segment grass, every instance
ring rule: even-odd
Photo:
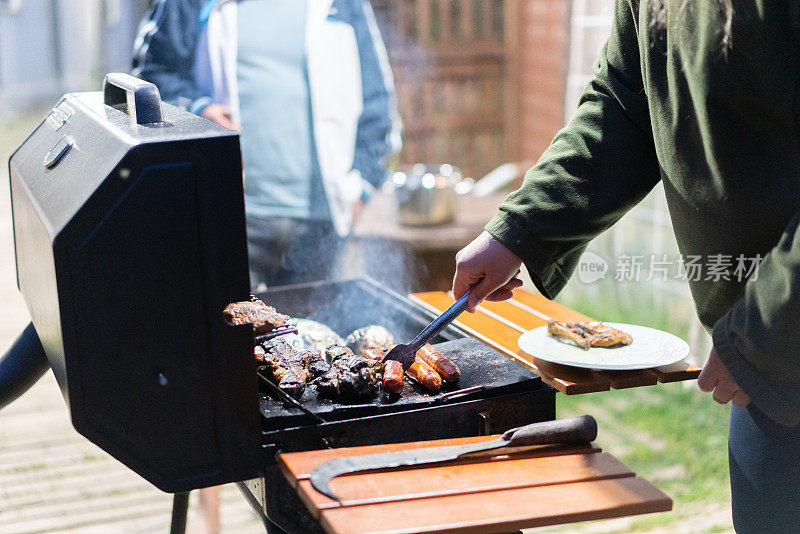
[[[599,443],[616,455],[615,444],[620,446],[619,458],[638,474],[653,479],[661,489],[679,502],[725,502],[728,498],[727,435],[729,408],[717,405],[710,397],[679,383],[672,383],[645,388],[596,393],[578,396],[561,396],[558,401],[559,417],[589,412],[597,417],[601,431]]]
[[[598,444],[621,460],[639,475],[651,481],[675,501],[673,512],[636,518],[616,532],[644,532],[672,527],[705,515],[705,510],[716,509],[716,522],[687,530],[691,532],[719,532],[731,530],[730,518],[726,512],[730,499],[727,456],[727,436],[730,408],[716,404],[710,395],[700,392],[693,383],[680,382],[653,386],[572,396],[559,395],[557,403],[559,417],[589,413],[597,418],[600,430]],[[685,338],[688,333],[692,311],[688,304],[668,303],[675,306],[656,306],[649,291],[645,292],[593,288],[594,298],[586,298],[586,291],[577,291],[574,283],[559,300],[569,306],[590,316],[605,320],[640,324],[666,330]],[[579,531],[576,524],[570,532]],[[587,523],[595,528],[600,524]]]

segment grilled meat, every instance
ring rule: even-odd
[[[338,361],[339,360],[345,361],[342,359],[353,357],[354,355],[353,351],[347,347],[340,345],[333,345],[326,348],[324,352],[326,360],[333,365],[340,365],[343,363]]]
[[[280,336],[268,341],[263,344],[266,350],[273,353],[278,356],[282,356],[285,355],[289,357],[296,353],[303,352],[303,350],[298,350],[289,340],[285,339],[288,335]]]
[[[263,346],[257,344],[254,349],[254,354],[259,370],[264,368],[264,363],[265,365],[267,359],[266,352]]]
[[[444,356],[435,348],[431,344],[427,344],[417,351],[416,357],[423,361],[436,371],[446,383],[457,383],[460,379],[460,371],[456,364]]]
[[[366,358],[378,362],[382,362],[385,356],[385,353],[383,349],[376,347],[367,347],[360,353]]]
[[[389,360],[384,363],[383,374],[382,378],[384,391],[390,394],[400,394],[403,388],[404,382],[404,372],[401,363],[395,360]]]
[[[237,325],[252,324],[255,334],[263,334],[274,330],[279,327],[284,325],[289,321],[290,317],[276,311],[274,307],[268,306],[260,300],[230,303],[223,311],[223,317],[227,324],[234,326]]]
[[[395,339],[391,332],[382,326],[376,325],[370,325],[358,329],[349,334],[345,340],[345,344],[356,354],[363,353],[366,348],[371,347],[376,347],[385,350],[395,344]]]
[[[329,350],[325,350],[325,358],[330,364],[329,370],[312,382],[316,387],[319,394],[324,396],[335,397],[339,396],[340,374],[346,370],[342,368],[342,362],[335,361],[331,361]],[[351,354],[353,352],[345,347],[333,346],[328,348],[333,349],[335,357],[347,357],[347,352],[339,351],[335,349],[344,349]]]
[[[361,355],[355,355],[349,348],[342,346],[331,346],[326,349],[326,358],[330,363],[330,369],[313,381],[320,395],[343,399],[354,399],[377,393],[377,387],[381,379],[381,363]]]
[[[256,358],[263,366],[267,373],[268,378],[278,385],[282,390],[296,398],[302,396],[306,383],[311,380],[324,374],[330,369],[330,365],[323,359],[319,352],[313,349],[309,350],[296,350],[292,343],[280,338],[276,338],[270,342],[265,343],[260,352],[256,347]]]
[[[313,379],[323,375],[330,370],[331,366],[322,356],[317,350],[304,351],[306,354],[304,358],[305,365]]]
[[[433,368],[426,363],[417,355],[414,362],[405,373],[417,382],[425,389],[431,392],[436,392],[442,387],[442,378]]]
[[[270,344],[265,347],[265,367],[268,378],[276,384],[283,391],[296,398],[302,396],[309,373],[304,364],[304,359],[302,353],[297,352],[290,350],[282,350],[276,345]]]
[[[553,320],[548,320],[548,333],[553,336],[568,339],[572,341],[581,348],[587,350],[591,347],[611,347],[621,345],[628,345],[632,343],[632,339],[631,335],[611,327],[600,322],[561,322]]]

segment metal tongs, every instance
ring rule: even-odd
[[[468,302],[472,289],[471,289],[460,298],[439,316],[430,323],[421,333],[408,344],[397,344],[384,358],[384,360],[398,360],[406,371],[414,362],[417,351],[452,322],[467,308]]]
[[[255,334],[254,337],[256,343],[261,343],[286,334],[298,333],[297,327],[290,325],[284,325],[277,328],[269,332],[262,334]]]
[[[276,337],[292,333],[297,334],[298,332],[297,328],[289,323],[276,328],[272,331],[261,334],[255,334],[254,337],[256,343],[262,343]],[[252,293],[250,296],[250,300],[252,303],[261,299]]]

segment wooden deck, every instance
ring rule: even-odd
[[[66,408],[52,374],[48,375],[17,402],[0,413],[0,531],[4,534],[21,534],[50,532],[69,533],[99,533],[103,532],[138,533],[168,532],[172,496],[163,493],[76,433],[69,422]],[[223,532],[263,533],[263,529],[236,488],[231,485],[223,487],[220,498]]]

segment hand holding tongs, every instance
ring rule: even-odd
[[[435,319],[413,340],[407,344],[399,344],[392,349],[384,358],[384,360],[394,360],[399,361],[402,365],[404,370],[407,370],[414,362],[418,350],[446,327],[467,308],[468,301],[472,288],[439,316]]]

